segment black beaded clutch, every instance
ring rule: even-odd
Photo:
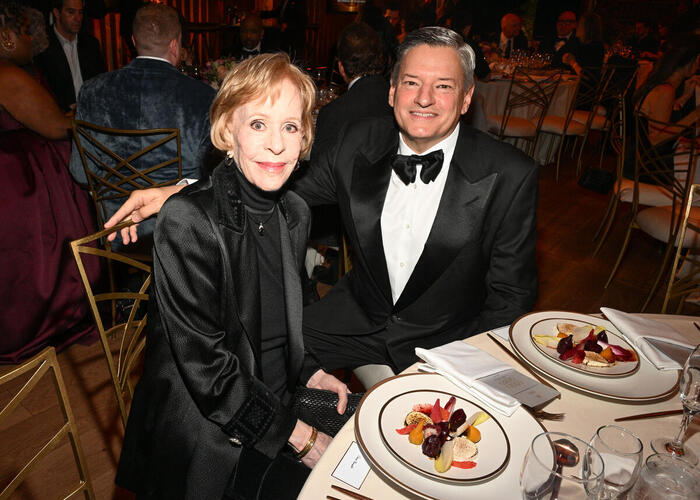
[[[346,410],[342,415],[337,413],[338,396],[335,392],[324,390],[299,387],[295,395],[293,409],[298,419],[333,437],[354,414],[364,394],[360,393],[348,394],[348,402]]]

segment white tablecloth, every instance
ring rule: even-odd
[[[600,425],[613,424],[614,418],[643,413],[681,408],[677,393],[668,400],[644,404],[629,404],[601,399],[571,390],[553,380],[554,385],[561,393],[561,399],[553,401],[545,409],[551,412],[564,412],[567,416],[561,421],[543,421],[542,425],[549,431],[567,432],[588,441]],[[299,498],[313,500],[324,498],[328,495],[346,498],[331,488],[331,483],[350,488],[332,478],[331,474],[354,438],[354,419],[351,419],[338,434],[308,478]],[[619,423],[640,437],[644,445],[645,457],[653,453],[649,444],[652,438],[663,436],[674,436],[679,427],[681,415],[641,420]],[[384,479],[371,470],[359,493],[376,500],[400,498],[415,498]],[[700,335],[691,322],[700,318],[668,315],[646,315],[671,325],[693,343],[700,343]],[[484,333],[468,339],[469,343],[478,347],[504,362],[527,374],[524,370],[499,349]],[[696,419],[688,428],[686,443],[700,454],[700,419]],[[525,456],[510,456],[510,464],[520,467]],[[512,498],[520,498],[519,484],[512,484]],[[465,498],[476,499],[468,494],[469,487],[465,485]],[[405,372],[417,371],[414,365]]]

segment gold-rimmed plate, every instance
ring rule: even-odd
[[[598,322],[586,322],[571,319],[569,314],[565,318],[548,317],[534,323],[530,326],[530,339],[535,348],[554,361],[569,369],[591,375],[603,377],[621,377],[630,375],[639,369],[639,355],[633,346],[616,333]],[[559,354],[556,349],[544,346],[535,340],[534,335],[556,335],[558,323],[568,323],[578,326],[590,326],[593,330],[597,325],[605,328],[609,343],[617,345],[625,349],[633,351],[637,359],[635,361],[617,362],[613,365],[608,367],[600,367],[590,366],[583,363],[575,364],[571,359],[565,360],[560,359]]]
[[[413,390],[394,396],[386,402],[379,412],[379,429],[382,440],[393,455],[406,466],[435,480],[458,484],[463,484],[483,481],[500,472],[507,464],[510,454],[510,444],[502,426],[491,412],[468,400],[450,393],[432,390]],[[404,420],[415,404],[433,404],[438,398],[443,406],[454,395],[456,400],[454,410],[463,409],[467,418],[482,410],[492,417],[478,426],[482,439],[477,443],[478,453],[472,460],[477,464],[472,470],[453,467],[441,474],[435,470],[434,461],[422,453],[421,446],[409,443],[408,435],[401,435],[395,430],[404,426]]]
[[[511,325],[509,333],[511,345],[516,353],[536,371],[549,377],[571,388],[597,396],[609,399],[632,402],[647,402],[662,399],[675,393],[679,385],[680,372],[675,370],[658,370],[644,358],[639,357],[639,368],[629,375],[617,377],[601,377],[570,369],[541,352],[534,344],[531,338],[531,332],[534,325],[548,319],[574,323],[578,322],[603,326],[609,332],[613,332],[618,338],[623,336],[609,321],[588,315],[565,311],[542,311],[527,314],[519,318]]]

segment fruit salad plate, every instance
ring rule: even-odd
[[[644,358],[639,356],[613,325],[605,319],[579,313],[563,311],[542,311],[523,315],[510,326],[509,336],[511,345],[516,353],[535,370],[571,388],[593,395],[615,400],[634,402],[646,402],[665,398],[677,390],[680,374],[676,370],[660,371]],[[612,369],[606,368],[596,371],[588,367],[577,367],[560,359],[555,348],[545,347],[535,339],[535,335],[551,335],[558,323],[566,323],[576,326],[589,325],[605,329],[609,343],[634,353],[636,362],[620,362],[611,368],[621,364],[620,372],[613,371],[610,375],[599,371]]]
[[[521,407],[509,418],[471,402],[472,398],[468,392],[457,387],[440,375],[428,373],[410,373],[393,377],[377,384],[366,393],[355,414],[355,437],[360,449],[374,472],[410,497],[446,500],[491,500],[495,498],[512,498],[517,488],[522,460],[533,438],[545,430],[540,423]],[[457,480],[446,480],[433,474],[434,461],[421,455],[420,446],[409,443],[407,435],[400,435],[395,431],[404,424],[405,417],[415,404],[433,403],[439,397],[443,405],[454,394],[456,401],[454,409],[463,408],[468,415],[483,408],[492,418],[478,424],[482,439],[477,443],[479,456],[473,460],[478,464],[470,469],[449,470],[448,474],[466,474],[461,478],[457,476]],[[422,466],[433,472],[426,473],[419,470]]]
[[[465,483],[482,481],[498,473],[507,464],[510,453],[509,441],[501,425],[493,415],[471,401],[446,392],[431,390],[417,390],[406,392],[389,399],[379,412],[379,428],[382,441],[396,458],[409,468],[437,480],[455,483]],[[475,454],[464,458],[460,463],[468,464],[465,469],[454,465],[444,472],[438,472],[435,465],[436,460],[425,455],[422,450],[430,443],[423,439],[419,445],[411,443],[407,434],[397,431],[406,424],[407,415],[417,413],[412,410],[418,406],[430,406],[438,400],[444,405],[449,401],[451,397],[455,397],[454,411],[462,410],[467,418],[475,416],[481,412],[486,416],[485,420],[474,426],[478,433],[478,438],[473,438],[476,442],[468,441],[469,445]],[[438,444],[440,439],[434,439]]]
[[[639,356],[635,349],[614,330],[599,324],[594,317],[588,322],[572,319],[568,314],[564,318],[548,317],[531,324],[529,333],[531,342],[539,351],[564,367],[581,372],[602,377],[618,377],[630,375],[639,369]]]

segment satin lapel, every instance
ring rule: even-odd
[[[460,141],[455,151],[437,213],[423,251],[412,274],[395,306],[395,310],[402,310],[421,296],[444,272],[467,242],[477,240],[482,230],[484,210],[497,179],[497,174],[493,173],[472,182],[467,178],[468,158],[473,159],[475,155],[468,152],[468,148],[458,146],[466,141]],[[479,170],[476,166],[472,170]]]
[[[289,230],[287,230],[287,222],[282,214],[278,211],[279,216],[283,277],[288,336],[288,363],[289,383],[295,386],[303,363],[304,354],[301,325],[303,305],[298,261],[296,253],[297,243],[299,239],[299,226],[296,222],[292,222],[292,214],[290,214]]]
[[[391,292],[381,232],[381,214],[391,175],[390,156],[397,151],[398,144],[396,142],[377,162],[371,162],[363,156],[358,155],[354,167],[352,179],[350,201],[352,217],[360,247],[352,250],[356,252],[362,252],[362,256],[376,284],[391,304]]]

